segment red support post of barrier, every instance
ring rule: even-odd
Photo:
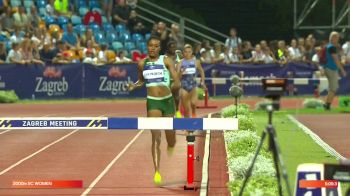
[[[184,185],[184,190],[197,190],[197,187],[195,186],[194,179],[194,161],[197,160],[198,160],[194,155],[194,146],[195,136],[194,136],[190,133],[191,134],[186,137],[187,143],[187,181],[185,187]]]
[[[213,108],[217,108],[217,106],[209,106],[208,102],[209,98],[208,89],[205,89],[204,100],[204,105],[202,106],[197,106],[197,108],[202,109]]]

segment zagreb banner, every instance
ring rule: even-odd
[[[131,92],[127,91],[128,83],[134,82],[138,79],[137,74],[137,64],[115,64],[99,66],[95,66],[90,64],[74,64],[52,65],[41,66],[39,65],[28,65],[2,64],[0,67],[0,90],[14,90],[20,99],[50,99],[73,98],[121,98],[146,97],[146,87]],[[235,74],[248,78],[262,78],[266,77],[287,78],[315,78],[316,66],[298,63],[289,63],[285,65],[273,64],[265,64],[261,65],[251,64],[235,64],[231,65],[217,64],[203,64],[206,77],[210,79],[206,81],[210,96],[223,95],[228,95],[228,90],[231,85],[229,78]],[[313,94],[317,84],[310,83],[306,85],[292,85],[287,87],[297,95]],[[262,96],[263,94],[261,83],[251,82],[252,83],[242,85],[245,95],[253,95]],[[339,94],[348,94],[350,91],[350,76],[340,79],[340,83]],[[212,79],[219,79],[223,81],[219,84],[214,84]],[[350,73],[350,66],[346,66],[347,73]]]

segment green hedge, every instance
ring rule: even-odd
[[[324,102],[322,100],[314,98],[307,98],[309,99],[305,99],[303,102],[303,107],[306,108],[322,108],[324,104]]]
[[[239,131],[224,131],[225,139],[227,150],[229,171],[234,180],[228,183],[229,191],[235,195],[237,195],[241,187],[244,176],[250,164],[257,148],[260,138],[257,134],[256,127],[253,116],[248,105],[243,104],[238,106]],[[278,194],[277,183],[276,184],[275,171],[271,154],[264,146],[261,150],[253,169],[253,172],[251,177],[244,192],[244,195],[274,195]],[[236,105],[232,105],[222,109],[221,114],[222,117],[234,117],[236,113]]]
[[[14,103],[18,101],[19,99],[15,92],[12,90],[8,91],[0,91],[0,103]]]

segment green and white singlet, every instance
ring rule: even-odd
[[[145,80],[146,84],[146,87],[159,86],[165,86],[169,87],[170,85],[170,75],[169,71],[165,65],[164,62],[164,55],[160,55],[158,59],[158,60],[153,62],[148,59],[145,60],[145,62],[143,70],[143,76]]]

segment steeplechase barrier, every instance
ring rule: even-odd
[[[197,188],[194,182],[194,161],[198,159],[194,154],[194,147],[195,137],[192,131],[218,130],[238,130],[238,118],[183,118],[153,117],[119,117],[121,118],[113,117],[0,117],[0,130],[19,129],[30,129],[34,130],[41,129],[79,129],[86,130],[90,129],[113,130],[142,130],[146,129],[157,130],[182,130],[191,131],[186,137],[187,143],[187,181],[183,188],[186,190],[196,190]]]

